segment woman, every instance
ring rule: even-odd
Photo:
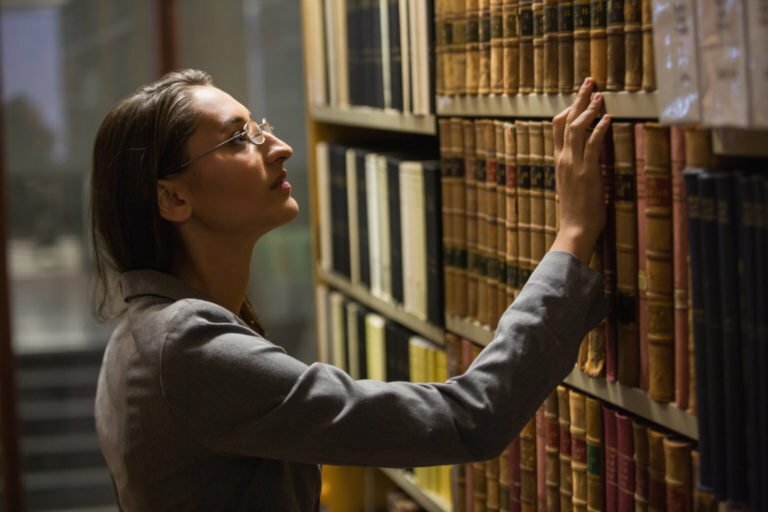
[[[500,320],[496,336],[464,375],[436,385],[355,381],[339,369],[325,364],[304,365],[264,338],[245,296],[252,248],[263,234],[294,219],[298,211],[284,167],[292,149],[273,134],[267,123],[255,123],[250,112],[199,71],[189,70],[170,74],[122,101],[103,121],[95,143],[91,198],[92,229],[97,263],[105,297],[110,294],[110,275],[117,275],[117,287],[126,308],[104,354],[96,401],[96,420],[101,447],[113,477],[123,511],[202,510],[317,510],[320,487],[320,464],[396,466],[441,465],[496,457],[574,363],[580,339],[604,314],[601,277],[585,266],[605,221],[597,152],[610,121],[605,115],[589,136],[587,131],[603,106],[588,78],[573,105],[554,119],[558,184],[561,195],[561,229],[554,244],[517,299]]]

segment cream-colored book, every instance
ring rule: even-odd
[[[367,372],[367,378],[373,380],[386,381],[386,365],[385,322],[384,318],[377,314],[369,312],[366,316],[366,350]]]
[[[324,0],[303,2],[305,18],[304,23],[307,31],[305,47],[309,54],[306,60],[308,87],[310,103],[315,106],[325,106],[328,102],[328,95],[326,79],[325,31]]]
[[[380,252],[379,259],[381,279],[381,285],[379,298],[388,302],[393,302],[392,293],[391,238],[389,204],[389,198],[387,172],[388,172],[386,155],[377,155],[376,162],[376,175],[377,177],[376,194],[378,221],[379,250]]]
[[[403,306],[405,311],[413,313],[413,306],[415,302],[414,269],[413,261],[415,256],[414,246],[412,242],[414,227],[412,221],[414,215],[413,184],[413,169],[412,162],[402,161],[399,164],[399,184],[401,231],[401,243],[403,286]]]
[[[368,232],[369,256],[370,280],[370,290],[373,295],[377,297],[382,297],[382,278],[380,258],[381,251],[379,242],[380,238],[379,231],[379,205],[377,189],[378,185],[378,156],[372,152],[365,155],[366,175],[367,216]]]

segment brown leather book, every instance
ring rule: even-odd
[[[652,91],[656,89],[656,76],[652,29],[652,0],[642,0],[641,7],[642,52],[642,89],[645,91]]]
[[[536,420],[534,415],[523,428],[520,434],[520,454],[521,490],[521,510],[524,512],[536,512],[537,508],[537,476],[536,472],[537,468],[536,445]]]
[[[448,52],[448,39],[446,38],[447,10],[448,0],[435,0],[434,5],[435,39],[434,45],[435,57],[435,91],[437,95],[445,95],[447,86],[445,78],[446,70],[446,63]]]
[[[587,439],[586,396],[570,389],[569,394],[569,401],[571,421],[570,427],[571,441],[571,465],[573,486],[572,505],[573,512],[587,512]]]
[[[559,474],[560,512],[572,512],[572,507],[573,485],[571,458],[570,407],[569,390],[564,386],[560,385],[557,387],[558,409],[559,443]]]
[[[465,207],[467,259],[467,287],[466,291],[467,301],[466,316],[470,319],[477,319],[478,305],[479,262],[478,241],[478,184],[476,178],[476,164],[475,131],[474,120],[462,120],[463,134],[463,145],[465,188]]]
[[[624,44],[625,66],[624,89],[629,92],[640,91],[642,84],[642,73],[643,67],[642,48],[642,17],[641,0],[624,0]]]
[[[665,512],[666,498],[665,474],[666,470],[664,450],[665,434],[648,427],[648,481],[649,485],[648,490],[648,512]]]
[[[671,144],[672,190],[673,258],[674,292],[674,321],[675,401],[678,407],[684,410],[689,407],[689,389],[690,385],[689,368],[688,289],[688,245],[686,203],[683,176],[683,171],[686,166],[685,132],[682,126],[674,126],[670,128]]]
[[[504,93],[504,66],[503,45],[504,41],[503,24],[504,20],[503,11],[503,4],[504,0],[490,0],[490,93],[499,95]]]
[[[520,448],[520,434],[513,439],[509,447],[510,451],[509,463],[510,481],[509,492],[510,512],[521,512],[521,472],[520,459],[521,455]]]
[[[639,387],[647,391],[648,387],[648,364],[647,309],[646,292],[647,288],[646,269],[646,217],[645,213],[646,203],[645,160],[645,132],[643,123],[637,123],[635,127],[635,160],[636,182],[637,220],[637,256],[638,274],[637,278],[638,286],[638,316],[639,354]]]
[[[544,156],[543,160],[545,213],[545,253],[551,247],[555,239],[557,232],[556,178],[555,170],[553,130],[551,122],[543,122],[542,125],[544,140]]]
[[[609,128],[602,145],[599,161],[602,175],[606,216],[606,224],[602,234],[602,258],[604,293],[609,306],[608,316],[603,320],[604,326],[606,369],[606,379],[612,382],[617,381],[617,352],[616,287],[616,255],[615,232],[615,155],[612,129]]]
[[[625,48],[624,25],[624,0],[607,0],[607,63],[606,90],[611,91],[619,91],[624,88],[625,72]]]
[[[499,469],[499,512],[510,512],[510,487],[511,483],[510,476],[510,457],[512,449],[511,443],[502,453],[498,459]]]
[[[520,0],[519,5],[518,30],[519,36],[519,83],[518,92],[525,94],[533,92],[534,86],[534,54],[533,47],[534,25],[533,0]]]
[[[511,302],[507,302],[506,263],[507,237],[506,213],[507,207],[506,175],[507,165],[507,158],[505,134],[505,122],[497,119],[494,124],[496,159],[496,172],[497,176],[496,189],[496,216],[495,220],[496,232],[496,260],[495,277],[497,284],[496,309],[491,327],[496,328],[498,320]]]
[[[544,14],[543,18],[544,46],[543,56],[544,66],[544,92],[550,94],[556,94],[558,91],[558,62],[559,42],[558,7],[557,0],[544,0]]]
[[[506,210],[505,223],[507,231],[506,238],[506,281],[507,303],[511,304],[516,297],[519,290],[519,252],[517,182],[517,148],[516,125],[512,122],[504,122],[504,128],[506,163]]]
[[[533,92],[541,94],[544,90],[544,0],[533,0],[533,17],[534,21],[533,36],[534,72],[534,81]]]
[[[531,254],[531,178],[530,153],[529,122],[519,121],[516,123],[517,153],[517,174],[518,254],[519,268],[518,289],[522,289],[533,269]]]
[[[471,510],[485,510],[487,502],[487,484],[485,466],[485,461],[479,461],[471,464],[473,477],[472,478],[473,489],[472,492],[472,506]]]
[[[543,127],[541,122],[529,122],[530,152],[530,219],[531,247],[530,245],[531,271],[535,268],[544,256],[545,252],[545,210],[544,187],[544,146]]]
[[[584,361],[583,370],[591,377],[598,377],[604,375],[605,365],[605,319],[597,327],[592,329],[587,335],[587,341],[586,360]],[[602,251],[596,250],[593,254],[590,263],[590,268],[603,275]],[[602,247],[603,241],[601,236],[597,243],[597,247]]]
[[[547,497],[546,470],[547,459],[546,450],[546,431],[545,408],[545,403],[542,403],[537,411],[535,416],[536,422],[536,437],[537,467],[536,471],[537,489],[537,496],[536,511],[546,511]]]
[[[454,160],[451,154],[452,144],[450,138],[452,134],[450,129],[451,119],[443,118],[438,121],[439,133],[439,142],[441,161],[441,193],[443,199],[441,205],[443,233],[443,254],[444,290],[445,310],[447,314],[455,315],[455,302],[456,270],[454,261],[455,247],[455,225],[454,221],[455,213],[455,208],[452,203],[453,196],[452,191],[454,184]]]
[[[512,95],[518,93],[520,64],[519,51],[519,4],[518,0],[503,0],[502,10],[503,14],[503,90],[504,94]]]
[[[645,127],[646,239],[646,259],[648,331],[648,391],[651,398],[658,401],[667,402],[674,400],[674,303],[673,268],[672,203],[670,146],[669,129],[654,123],[647,123]]]
[[[634,448],[632,418],[621,414],[617,411],[615,414],[616,418],[617,436],[617,467],[618,501],[617,512],[634,512],[635,508],[635,478],[636,474],[634,458]]]
[[[452,32],[450,50],[451,59],[452,63],[450,67],[452,74],[450,81],[449,93],[456,95],[466,95],[467,54],[467,42],[466,38],[467,30],[467,26],[466,5],[465,0],[451,0],[451,22]]]
[[[483,95],[488,95],[491,91],[490,86],[491,64],[491,23],[490,0],[478,0],[479,21],[478,25],[479,55],[479,65],[478,94]]]
[[[558,92],[563,93],[569,93],[573,90],[574,78],[574,21],[573,0],[558,0]]]
[[[714,495],[710,492],[702,489],[700,485],[699,474],[699,452],[695,450],[691,451],[691,460],[693,487],[693,512],[716,512],[719,510],[717,500]]]
[[[602,511],[604,502],[603,442],[602,409],[601,401],[587,396],[586,401],[586,429],[587,451],[587,508],[591,511]]]
[[[591,0],[590,5],[590,70],[591,76],[597,86],[598,90],[605,90],[607,77],[607,50],[606,27],[607,23],[606,12],[606,0]]]
[[[488,258],[489,254],[488,239],[488,197],[489,193],[487,177],[487,127],[489,120],[485,119],[475,119],[475,163],[477,190],[477,245],[478,249],[477,264],[478,271],[477,300],[477,319],[482,325],[487,325],[488,309]]]
[[[480,62],[480,7],[479,0],[465,0],[466,29],[465,36],[466,58],[465,91],[466,95],[477,95],[479,88]]]
[[[633,425],[634,460],[635,472],[635,512],[646,512],[648,508],[649,478],[648,473],[649,456],[648,437],[647,427],[635,421]]]
[[[559,410],[558,393],[556,389],[546,398],[544,416],[545,420],[546,436],[546,474],[545,478],[546,488],[546,510],[549,512],[558,512],[560,509],[560,462],[559,457],[560,447],[559,432],[560,428],[559,423]]]
[[[494,458],[485,462],[486,497],[485,511],[490,512],[498,512],[500,508],[500,491],[499,472],[500,474],[499,458]]]
[[[666,510],[670,512],[692,512],[693,508],[692,491],[691,458],[692,444],[686,441],[665,438],[663,443],[665,462],[666,506]]]
[[[573,0],[574,7],[573,18],[574,29],[573,34],[574,56],[573,55],[574,67],[574,78],[572,88],[573,92],[577,92],[586,78],[590,75],[590,0]]]
[[[483,124],[486,156],[486,204],[484,208],[486,217],[486,278],[487,308],[483,317],[483,323],[493,329],[496,327],[498,307],[497,302],[499,283],[497,270],[498,266],[497,254],[498,240],[497,242],[498,231],[497,227],[498,221],[497,200],[498,178],[498,167],[496,145],[496,132],[494,120],[487,119]]]
[[[637,219],[635,193],[635,163],[634,126],[629,123],[612,123],[615,152],[615,199],[617,284],[618,374],[619,381],[628,386],[637,387],[639,380],[639,346],[637,316]]]
[[[463,120],[459,118],[451,118],[449,126],[450,134],[449,138],[450,142],[449,152],[454,163],[453,168],[452,198],[450,200],[454,210],[452,233],[452,237],[455,249],[454,257],[455,277],[453,306],[454,314],[464,318],[467,314],[467,281],[468,267],[467,254],[466,183],[464,149],[464,133]]]

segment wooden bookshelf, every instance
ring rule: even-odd
[[[318,279],[328,285],[336,289],[382,315],[397,322],[424,337],[430,341],[441,346],[444,344],[444,330],[425,321],[405,311],[402,307],[392,304],[374,296],[371,292],[362,287],[354,285],[346,278],[318,267],[316,270]]]
[[[438,116],[479,117],[551,118],[572,104],[576,94],[521,94],[512,96],[492,96],[458,97],[439,96],[436,103]],[[655,92],[650,93],[640,92],[635,93],[623,92],[610,93],[606,92],[604,98],[607,112],[616,119],[652,120],[658,118],[657,96]]]
[[[436,135],[436,116],[419,116],[392,111],[393,112],[364,107],[352,107],[343,109],[330,107],[314,106],[311,110],[313,118],[317,122],[355,127],[427,135]]]
[[[380,468],[382,472],[386,475],[402,490],[421,506],[429,512],[447,512],[451,510],[451,506],[441,497],[431,492],[422,489],[408,473],[403,470],[387,468]]]
[[[719,128],[713,129],[712,138],[713,150],[715,154],[727,156],[758,157],[768,158],[768,129],[759,130],[753,129]]]
[[[603,378],[591,378],[577,368],[572,371],[565,379],[564,383],[574,388],[627,411],[634,415],[645,419],[694,440],[698,440],[698,426],[696,416],[687,411],[680,409],[673,404],[666,404],[653,401],[646,392],[639,389],[608,381]],[[447,330],[481,345],[487,345],[493,338],[493,331],[486,327],[454,317],[448,316],[445,321]]]

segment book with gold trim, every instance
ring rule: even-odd
[[[525,94],[533,92],[534,88],[534,51],[533,47],[534,29],[534,23],[533,0],[519,0],[518,28],[519,26],[519,70],[518,79],[519,81],[518,92]]]
[[[688,289],[688,239],[683,176],[686,154],[684,129],[678,125],[670,128],[671,144],[672,188],[673,259],[674,291],[674,334],[675,402],[680,409],[688,409],[690,380],[689,375]]]
[[[517,196],[517,145],[516,124],[512,122],[504,122],[504,128],[506,163],[506,182],[505,186],[506,198],[506,208],[505,225],[507,230],[506,241],[506,281],[507,303],[511,304],[516,297],[519,290],[519,278],[520,272],[519,249],[518,205]]]
[[[496,308],[492,325],[496,326],[500,317],[509,305],[507,289],[507,258],[506,254],[507,248],[507,225],[506,221],[507,203],[506,177],[507,167],[507,158],[505,126],[505,121],[494,121],[497,177],[496,188],[496,217],[495,221],[497,234],[496,243],[496,277],[497,285]]]
[[[569,403],[571,419],[570,429],[571,439],[571,463],[573,487],[572,504],[574,512],[583,512],[587,510],[588,487],[587,482],[587,425],[586,396],[570,389],[569,394]]]
[[[476,178],[476,158],[474,121],[466,119],[462,121],[463,133],[463,145],[465,188],[465,208],[467,251],[467,288],[466,292],[467,300],[466,316],[471,319],[477,318],[478,310],[479,258],[478,249],[478,184]]]
[[[545,435],[545,444],[546,462],[545,466],[546,498],[546,511],[557,512],[560,510],[560,461],[559,456],[560,446],[559,433],[560,435],[558,391],[554,390],[547,398],[544,405]]]
[[[607,26],[606,30],[607,42],[607,51],[606,91],[618,91],[623,90],[624,86],[625,73],[624,22],[624,0],[607,0]]]
[[[629,92],[640,91],[642,84],[643,62],[642,51],[643,53],[642,26],[642,13],[641,4],[642,0],[624,0],[624,64],[625,68],[624,89]]]
[[[587,452],[587,510],[592,511],[602,511],[604,503],[604,475],[603,460],[604,456],[603,443],[602,406],[600,400],[586,397],[586,430]]]
[[[535,415],[526,423],[520,434],[520,472],[521,492],[520,497],[522,512],[532,512],[537,510],[537,461],[536,438],[536,420]]]
[[[489,95],[491,91],[491,21],[490,0],[479,0],[479,22],[478,26],[479,32],[478,36],[479,44],[479,68],[478,89],[477,91],[479,95]]]
[[[606,26],[607,22],[606,15],[607,13],[606,4],[608,0],[591,0],[590,5],[590,70],[591,76],[596,85],[599,90],[605,90],[607,77],[607,51]]]
[[[642,42],[642,89],[649,92],[656,89],[656,75],[652,28],[652,0],[641,0],[641,20]]]
[[[465,0],[465,11],[466,21],[465,30],[466,66],[466,72],[463,78],[465,82],[465,93],[468,95],[477,95],[479,87],[480,63],[480,43],[479,39],[480,35],[480,0]]]
[[[556,388],[558,400],[559,451],[558,457],[559,459],[559,476],[560,512],[568,512],[572,510],[573,483],[572,461],[571,454],[572,453],[570,425],[570,403],[569,390],[564,386],[560,385]]]
[[[667,492],[665,480],[666,470],[664,447],[665,434],[649,427],[647,430],[648,438],[648,508],[649,512],[661,511],[665,510]]]
[[[544,0],[543,29],[543,45],[544,81],[543,92],[550,94],[556,94],[558,91],[558,73],[559,65],[558,61],[559,47],[559,38],[558,9],[557,0]]]
[[[520,66],[519,27],[519,0],[503,0],[502,10],[503,22],[503,93],[509,95],[518,93]]]
[[[648,429],[641,423],[634,421],[633,426],[634,459],[635,475],[635,491],[634,498],[635,500],[636,512],[644,512],[648,511],[649,484],[649,476],[648,472],[649,454]]]
[[[516,121],[517,157],[517,191],[518,261],[519,268],[518,281],[518,289],[522,289],[532,271],[533,267],[531,256],[531,178],[530,155],[529,123],[524,121]]]
[[[504,21],[504,13],[503,8],[504,0],[490,0],[490,88],[489,92],[493,94],[499,95],[504,93]]]
[[[693,511],[691,467],[691,456],[692,446],[690,442],[666,437],[663,442],[665,465],[666,509],[670,511]]]
[[[544,177],[544,138],[542,122],[533,122],[528,123],[530,146],[529,160],[530,164],[530,233],[531,243],[530,247],[531,271],[537,266],[545,254],[545,200]]]
[[[574,11],[573,0],[558,0],[558,39],[558,92],[563,93],[569,93],[573,90],[574,78]]]
[[[590,76],[590,0],[573,0],[574,9],[573,14],[573,59],[574,65],[572,91],[577,92],[586,78]]]
[[[543,149],[544,153],[543,164],[545,212],[545,251],[548,251],[554,242],[557,232],[556,178],[554,156],[554,149],[553,130],[551,122],[542,122],[544,141]]]
[[[641,389],[648,390],[648,361],[647,290],[646,265],[647,260],[646,247],[646,217],[645,213],[646,205],[645,154],[645,131],[644,124],[639,123],[634,126],[635,132],[635,153],[637,220],[637,255],[638,311],[639,359],[639,384]]]
[[[541,94],[544,90],[544,0],[533,0],[533,70],[534,74],[533,83],[533,92]]]

